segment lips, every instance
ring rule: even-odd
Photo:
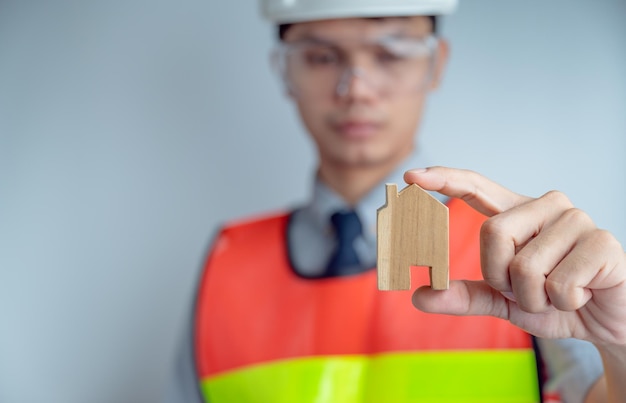
[[[339,133],[344,137],[348,139],[352,139],[356,140],[369,138],[375,135],[380,129],[381,125],[377,123],[369,121],[355,120],[351,120],[349,121],[341,122],[335,125],[335,130]]]

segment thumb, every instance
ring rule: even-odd
[[[507,300],[500,292],[490,287],[485,281],[476,281],[459,280],[450,282],[450,286],[448,290],[434,290],[429,286],[420,287],[414,293],[412,297],[413,305],[419,310],[429,313],[434,313],[464,316],[476,316],[487,315],[509,320],[509,312]]]

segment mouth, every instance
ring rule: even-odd
[[[353,140],[361,140],[369,138],[375,135],[381,129],[381,124],[374,122],[362,120],[350,120],[348,121],[340,122],[334,125],[334,129],[345,138]]]

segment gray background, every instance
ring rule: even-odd
[[[0,403],[154,402],[163,391],[170,360],[188,308],[195,275],[217,225],[227,219],[290,205],[306,198],[314,164],[311,146],[267,61],[274,30],[259,17],[255,1],[9,1],[0,1]],[[565,191],[571,199],[626,244],[626,73],[626,0],[561,0],[543,1],[464,0],[456,14],[444,20],[444,33],[452,42],[452,56],[443,88],[431,98],[420,139],[436,163],[474,169],[519,192],[537,196],[555,188]]]

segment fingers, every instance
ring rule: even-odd
[[[404,180],[409,184],[414,183],[427,190],[436,191],[448,196],[462,199],[476,210],[488,216],[498,214],[531,199],[513,192],[472,171],[455,169],[443,167],[431,167],[424,169],[419,169],[407,171],[404,176]]]
[[[549,192],[541,198],[522,204],[489,219],[482,225],[480,237],[481,252],[481,265],[484,277],[492,287],[502,292],[515,291],[522,287],[534,287],[543,290],[543,282],[552,269],[562,258],[578,234],[570,233],[567,227],[572,223],[568,222],[549,231],[545,230],[559,218],[564,211],[572,207],[571,202],[559,192]],[[511,287],[511,282],[517,282],[523,277],[526,281],[515,289]],[[563,230],[572,236],[569,240],[562,237]],[[546,303],[540,300],[533,300],[535,305]],[[555,265],[549,266],[550,261]]]
[[[546,292],[552,304],[558,309],[564,311],[571,311],[576,310],[585,305],[592,296],[593,292],[597,290],[606,290],[623,284],[626,280],[626,273],[620,265],[624,258],[623,249],[617,240],[607,231],[595,229],[586,233],[579,238],[571,250],[558,264],[546,280]],[[612,299],[608,304],[618,302]],[[600,299],[597,303],[603,303]]]
[[[592,290],[615,286],[623,280],[624,272],[615,269],[623,259],[623,250],[617,241],[610,233],[598,229],[586,213],[573,207],[569,199],[559,192],[550,192],[543,196],[513,208],[487,220],[481,229],[481,266],[485,280],[495,289],[506,294],[510,292],[521,311],[539,313],[555,308],[561,311],[573,311],[585,306],[592,296]]]
[[[561,310],[573,310],[587,302],[583,297],[584,286],[589,282],[581,277],[582,273],[574,273],[565,261],[563,265],[559,265],[565,259],[581,237],[589,231],[594,229],[594,225],[588,216],[578,209],[568,208],[569,202],[563,198],[564,210],[558,208],[559,203],[550,203],[541,210],[550,212],[543,217],[543,221],[535,224],[539,227],[537,233],[516,255],[512,257],[508,265],[511,288],[521,309],[530,312],[543,312],[552,305]],[[558,293],[550,295],[548,288],[549,281],[562,272],[568,272],[566,281],[568,289],[560,289],[567,292],[570,303],[566,305],[555,303]],[[555,199],[550,193],[545,199],[539,199],[538,203],[546,204],[546,199]],[[537,206],[527,205],[530,214],[537,210]],[[559,284],[564,285],[560,280]]]
[[[464,316],[472,315],[479,316],[485,315],[497,317],[508,320],[509,316],[508,304],[505,298],[499,293],[495,291],[485,281],[460,281],[451,281],[449,289],[443,292],[438,290],[434,290],[428,286],[418,288],[414,293],[412,299],[413,305],[418,309],[425,312]]]

